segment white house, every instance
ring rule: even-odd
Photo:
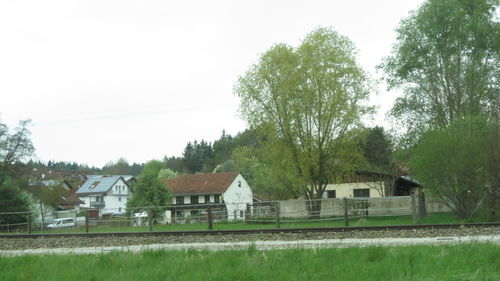
[[[112,176],[92,176],[87,178],[87,179],[75,193],[84,203],[82,207],[98,209],[99,211],[99,215],[108,214],[123,214],[126,210],[126,204],[131,195],[130,186],[123,176],[110,175]]]
[[[173,219],[184,219],[191,216],[196,216],[206,211],[209,205],[218,206],[223,210],[227,210],[227,219],[232,220],[244,218],[247,203],[252,203],[253,197],[253,193],[251,188],[247,182],[239,172],[221,172],[219,173],[199,174],[185,175],[165,180],[166,185],[172,192],[172,205],[171,207]]]

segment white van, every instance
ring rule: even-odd
[[[54,219],[52,223],[47,226],[49,229],[54,228],[73,227],[75,226],[75,219],[73,218],[62,218],[58,219]]]

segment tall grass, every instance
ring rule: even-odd
[[[114,252],[100,255],[52,255],[9,257],[0,257],[0,281],[45,280],[118,280],[122,281],[133,280],[215,280],[219,281],[230,280],[356,280],[427,280],[483,280],[500,280],[500,246],[491,244],[473,244],[458,245],[354,248],[334,249],[305,249],[258,251],[251,246],[245,251],[227,251],[215,252],[190,250],[184,251],[149,251],[141,253]]]

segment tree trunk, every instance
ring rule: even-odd
[[[323,187],[318,189],[320,190],[316,191],[316,193],[314,189],[310,189],[306,190],[305,197],[305,199],[306,209],[308,213],[308,217],[311,219],[319,219],[320,217],[322,200],[322,196],[325,188]]]
[[[308,217],[311,219],[318,219],[320,218],[321,208],[321,203],[322,203],[320,199],[308,199],[305,201],[306,207],[306,209],[308,213]]]

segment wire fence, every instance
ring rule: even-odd
[[[262,202],[251,204],[247,210],[247,221],[257,223],[273,223],[278,218],[285,222],[303,222],[326,221],[345,220],[346,218],[360,218],[390,216],[413,216],[412,201],[412,196],[402,196],[401,197],[359,198],[327,199],[305,200],[290,200],[284,201]]]
[[[414,224],[418,218],[425,216],[425,203],[422,208],[422,200],[414,196],[400,196],[398,197],[362,198],[273,201],[246,203],[188,204],[164,206],[147,206],[123,209],[95,209],[88,208],[79,210],[61,211],[51,210],[43,212],[20,212],[0,213],[0,233],[60,233],[109,232],[134,232],[221,229],[258,228],[281,227],[310,227],[333,226],[349,226],[350,221],[357,219],[366,219],[380,217],[402,217],[411,218]]]

